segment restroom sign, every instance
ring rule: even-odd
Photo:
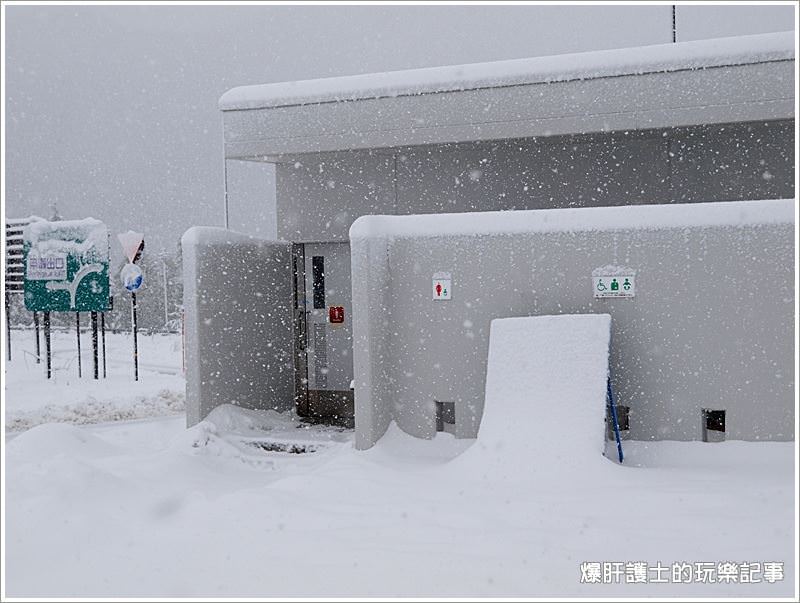
[[[593,293],[595,298],[631,298],[635,297],[635,276],[632,274],[593,274],[592,279]]]
[[[452,295],[452,281],[450,273],[442,272],[438,272],[433,275],[432,280],[432,300],[450,300]]]
[[[333,324],[339,324],[344,323],[345,315],[345,310],[343,306],[329,306],[329,322]]]

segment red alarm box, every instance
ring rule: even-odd
[[[344,306],[329,306],[329,322],[335,324],[344,322],[345,315]]]

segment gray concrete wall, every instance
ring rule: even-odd
[[[290,252],[290,244],[278,241],[265,241],[223,229],[196,227],[189,230],[183,237],[186,368],[186,401],[188,426],[196,424],[217,406],[228,403],[248,408],[286,410],[293,406],[294,378],[293,370],[292,299],[293,292]]]
[[[794,120],[557,137],[454,145],[440,145],[393,150],[305,155],[276,166],[278,237],[296,241],[347,240],[348,228],[357,217],[368,214],[434,213],[710,201],[789,198],[794,196]]]
[[[395,188],[394,183],[394,157],[390,154],[368,151],[355,153],[316,155],[306,155],[289,162],[276,164],[276,191],[277,233],[279,238],[296,242],[348,241],[348,228],[360,215],[394,213]]]
[[[579,223],[571,231],[500,234],[480,230],[493,219],[485,214],[457,218],[470,220],[475,234],[441,237],[430,235],[436,229],[427,223],[424,234],[392,237],[392,218],[362,218],[358,236],[352,239],[353,283],[370,279],[373,289],[382,290],[367,297],[354,291],[354,344],[357,447],[371,447],[392,417],[407,432],[427,439],[435,434],[432,400],[456,402],[457,437],[476,437],[481,418],[490,320],[503,317],[572,313],[609,313],[612,317],[612,367],[619,403],[631,407],[631,438],[691,440],[701,438],[701,407],[727,410],[727,438],[751,440],[792,440],[794,420],[794,298],[792,201],[782,202],[783,224],[735,223],[748,212],[740,203],[715,210],[726,217],[719,225],[694,226],[693,211],[705,211],[706,205],[672,206],[674,216],[686,216],[681,226],[655,223],[649,228],[596,230]],[[634,300],[600,300],[592,298],[591,271],[608,263],[635,268],[637,293]],[[453,300],[448,302],[431,300],[431,275],[441,270],[453,273]],[[630,208],[612,210],[646,212],[663,208]],[[446,228],[448,217],[430,217]],[[547,219],[572,220],[550,214]]]

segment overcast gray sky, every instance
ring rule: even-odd
[[[145,231],[150,248],[173,247],[190,225],[222,225],[222,170],[221,123],[216,100],[229,88],[240,85],[502,59],[671,42],[671,7],[667,5],[629,6],[6,6],[6,216],[47,215],[53,202],[65,218],[95,217],[106,222],[113,233],[129,229]],[[792,7],[732,7],[721,17],[718,8],[680,8],[679,39],[792,29]],[[231,173],[233,195],[239,178],[241,194],[263,196],[268,209],[269,181],[259,173],[260,189],[246,173]],[[270,234],[272,219],[264,216],[265,234]]]

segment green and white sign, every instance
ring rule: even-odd
[[[630,299],[634,298],[636,294],[635,275],[635,270],[625,267],[612,266],[608,265],[594,270],[592,274],[592,282],[593,294],[595,298],[626,298]]]
[[[24,296],[26,309],[33,311],[71,311],[75,312],[106,311],[108,307],[109,291],[109,248],[107,227],[100,221],[89,218],[84,220],[68,221],[38,221],[28,224],[23,232],[25,270],[24,281]]]

